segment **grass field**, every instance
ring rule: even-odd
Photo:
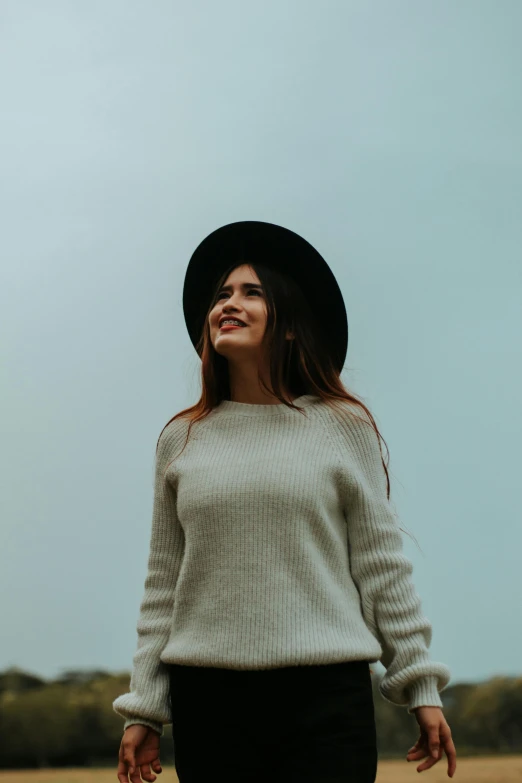
[[[435,766],[421,773],[417,773],[416,768],[419,764],[403,761],[381,761],[379,765],[376,783],[405,783],[416,780],[428,781],[430,783],[441,783],[452,780],[461,783],[522,783],[522,756],[516,756],[488,757],[468,759],[457,759],[457,771],[451,780],[447,775],[447,759],[445,765],[442,759]],[[0,771],[0,783],[117,783],[116,764],[114,769],[93,769],[89,770],[79,769],[34,771]],[[157,783],[180,783],[173,768],[165,767],[162,773],[157,776]]]

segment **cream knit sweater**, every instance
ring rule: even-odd
[[[412,711],[420,705],[443,706],[439,695],[451,678],[447,665],[429,660],[432,629],[411,580],[412,564],[403,553],[398,518],[386,496],[386,478],[376,435],[363,410],[344,401],[334,411],[315,395],[303,395],[293,402],[304,410],[304,414],[280,404],[268,405],[222,401],[207,418],[195,424],[182,454],[189,422],[177,418],[162,431],[157,454],[148,570],[137,626],[138,639],[129,691],[113,701],[113,709],[126,719],[123,730],[133,723],[143,723],[163,734],[163,725],[171,723],[167,663],[244,670],[323,664],[352,660],[381,661],[386,671],[379,688],[383,699]]]

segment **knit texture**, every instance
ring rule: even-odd
[[[381,661],[386,671],[379,688],[383,699],[412,711],[422,705],[443,707],[439,694],[452,676],[446,665],[429,660],[432,629],[411,580],[412,564],[402,551],[402,538],[396,514],[386,496],[386,480],[378,439],[363,409],[343,401],[334,410],[315,395],[303,395],[293,402],[304,410],[302,414],[282,404],[263,405],[224,401],[203,420],[194,424],[182,454],[189,422],[177,418],[162,431],[157,452],[148,570],[137,626],[138,639],[129,691],[113,701],[113,709],[125,719],[123,730],[135,722],[148,725],[163,735],[163,725],[171,723],[168,663],[242,670],[325,664],[353,660]]]

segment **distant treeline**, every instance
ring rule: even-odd
[[[0,673],[0,768],[32,768],[74,766],[100,767],[117,765],[117,755],[123,731],[123,719],[113,711],[112,702],[119,695],[129,689],[130,673],[114,674],[97,670],[70,670],[53,680],[45,680],[14,667]],[[451,728],[458,756],[522,753],[522,678],[495,677],[484,683],[476,684],[460,683],[446,688],[441,694],[444,714]],[[406,709],[389,704],[379,695],[378,686],[382,676],[374,671],[372,675],[379,753],[379,759],[405,758],[407,751],[418,738],[418,725],[414,716],[407,713]],[[173,764],[174,759],[171,729],[168,725],[161,740],[160,757],[164,764]]]

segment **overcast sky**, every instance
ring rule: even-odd
[[[47,678],[74,667],[130,671],[148,557],[154,455],[158,434],[171,416],[200,398],[200,362],[188,336],[182,310],[182,286],[190,254],[207,234],[227,222],[249,219],[272,221],[300,233],[322,253],[339,281],[349,317],[349,347],[342,379],[371,409],[390,450],[392,497],[402,523],[421,547],[404,535],[404,548],[414,565],[413,580],[434,630],[430,656],[449,665],[453,683],[521,673],[521,525],[522,141],[522,4],[516,0],[288,0],[236,1],[3,0],[0,7],[0,151],[2,380],[2,507],[0,668],[16,665]]]

